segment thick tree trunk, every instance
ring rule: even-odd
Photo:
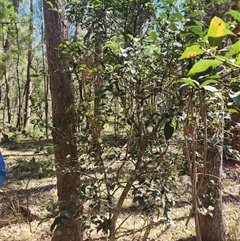
[[[201,211],[198,214],[199,225],[201,236],[202,241],[224,241],[224,227],[222,209],[222,198],[221,183],[222,161],[222,148],[216,145],[215,146],[209,147],[207,159],[206,171],[205,175],[199,175],[198,185],[199,183],[198,196],[199,200],[201,200],[201,203],[198,203],[198,206]],[[207,213],[203,215],[204,209]],[[214,208],[212,211],[212,207]]]
[[[54,241],[78,241],[82,240],[81,227],[81,219],[79,218],[81,207],[78,202],[77,191],[79,184],[79,176],[76,169],[77,159],[77,148],[74,137],[76,120],[74,106],[74,91],[71,76],[67,69],[67,63],[60,59],[61,51],[59,44],[68,38],[68,24],[64,16],[64,6],[63,1],[44,1],[44,12],[48,65],[50,80],[50,89],[52,100],[53,124],[53,131],[52,133],[55,146],[55,160],[58,172],[57,175],[57,184],[58,196],[60,203],[59,210],[63,214],[61,220],[58,224],[52,239]]]

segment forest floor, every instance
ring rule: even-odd
[[[7,165],[7,178],[5,184],[0,190],[0,241],[51,241],[51,236],[50,227],[53,220],[39,223],[48,213],[46,208],[57,200],[56,184],[56,180],[53,173],[53,158],[52,145],[51,141],[42,140],[40,141],[25,141],[20,143],[12,142],[1,144],[2,151]],[[158,225],[153,227],[148,240],[165,241],[191,241],[195,240],[194,233],[194,222],[191,218],[186,228],[186,224],[191,209],[190,202],[190,194],[182,195],[186,186],[184,178],[180,178],[178,184],[179,195],[175,206],[171,209],[169,217],[171,221],[166,221],[166,219],[160,217]],[[227,241],[240,241],[240,164],[235,162],[228,161],[224,166],[224,170],[226,177],[223,182],[223,189],[224,217],[226,225]],[[141,217],[132,216],[126,225],[132,225],[133,227],[139,223]],[[119,238],[120,241],[131,240],[128,238]],[[122,213],[122,220],[128,214]]]

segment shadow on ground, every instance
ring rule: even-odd
[[[175,241],[196,241],[196,237],[194,236],[190,236],[192,237],[182,238]]]

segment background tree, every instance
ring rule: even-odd
[[[27,76],[24,93],[25,95],[24,117],[24,128],[25,128],[29,127],[31,114],[31,102],[30,100],[32,92],[32,85],[31,70],[32,66],[33,50],[32,46],[33,34],[33,26],[34,8],[34,4],[33,0],[30,0],[29,5],[30,14],[29,17],[29,40],[27,56]]]
[[[12,70],[12,65],[11,58],[14,52],[13,51],[13,45],[15,45],[16,33],[15,31],[17,26],[17,17],[18,15],[19,1],[15,1],[10,2],[4,1],[0,4],[2,4],[2,14],[3,18],[1,19],[2,23],[2,30],[3,30],[1,34],[3,46],[2,47],[3,50],[2,55],[1,79],[4,80],[4,84],[1,85],[2,90],[5,84],[5,95],[4,102],[3,107],[4,105],[3,112],[3,121],[7,121],[8,122],[6,123],[11,123],[12,118],[11,114],[10,91],[10,86],[9,84],[12,77],[10,70],[11,68]],[[7,120],[5,118],[5,113],[7,113]]]

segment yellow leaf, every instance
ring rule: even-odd
[[[225,35],[226,27],[226,23],[221,19],[217,17],[214,17],[211,21],[209,31],[209,36],[216,37],[221,37]]]
[[[230,35],[234,35],[234,33],[229,30],[226,23],[220,18],[216,17],[215,17],[211,20],[209,29],[208,31],[207,38],[211,47],[216,47],[221,43],[225,36]]]

